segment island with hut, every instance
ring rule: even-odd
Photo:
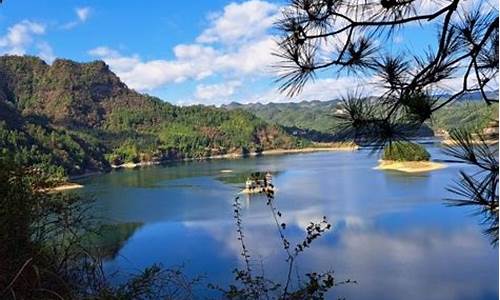
[[[246,194],[252,194],[263,193],[274,192],[275,189],[272,183],[272,177],[271,173],[256,172],[251,174],[247,179],[245,183],[245,188],[239,193]]]

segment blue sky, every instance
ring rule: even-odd
[[[273,48],[276,33],[273,29],[273,23],[280,15],[280,7],[287,1],[257,0],[238,1],[220,0],[201,1],[197,0],[171,1],[157,0],[142,1],[94,0],[5,0],[0,9],[0,54],[28,54],[40,56],[49,63],[58,57],[84,62],[101,59],[108,63],[113,71],[130,87],[142,92],[154,95],[172,103],[183,104],[199,103],[208,104],[220,104],[235,101],[245,102],[294,101],[319,99],[326,100],[338,97],[357,84],[355,78],[346,75],[338,77],[331,73],[321,74],[315,82],[308,85],[302,94],[292,100],[276,92],[274,69],[270,67],[276,60],[270,54]],[[419,52],[428,47],[432,47],[435,37],[434,28],[414,26],[397,33],[388,41],[383,41],[387,51],[410,49]]]

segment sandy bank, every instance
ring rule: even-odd
[[[275,155],[297,153],[325,152],[328,151],[354,151],[358,149],[357,145],[350,143],[322,143],[320,144],[316,144],[316,147],[311,147],[295,149],[279,149],[267,150],[260,152],[252,152],[247,154],[235,153],[224,154],[198,158],[188,158],[177,160],[167,160],[163,162],[186,161],[197,161],[215,159],[233,159],[245,157],[251,157],[263,155]],[[131,162],[119,165],[110,165],[114,169],[118,169],[125,168],[129,169],[147,166],[160,165],[162,162],[160,161],[156,161],[152,162],[145,162],[131,163]]]
[[[158,161],[153,161],[155,162],[145,162],[131,163],[133,162],[126,163],[119,165],[113,165],[112,163],[111,167],[114,169],[128,168],[131,169],[144,166],[149,166],[158,165],[162,163]]]
[[[441,142],[442,145],[452,146],[457,144],[454,140],[450,139],[445,139],[441,140]],[[487,145],[491,145],[498,144],[498,140],[486,140],[484,141]],[[479,140],[474,140],[470,142],[474,145],[478,145],[483,144],[483,142]]]
[[[263,155],[274,155],[294,153],[306,153],[315,152],[338,151],[353,151],[358,149],[358,146],[354,144],[340,144],[342,145],[329,146],[327,145],[319,147],[311,147],[299,149],[284,149],[266,150],[261,153]]]
[[[374,169],[383,170],[394,170],[409,173],[414,173],[427,172],[444,168],[446,168],[446,164],[429,161],[393,161],[379,160],[379,165]]]
[[[42,190],[42,191],[51,193],[52,192],[57,192],[75,189],[82,188],[85,186],[75,183],[65,183],[54,187]]]

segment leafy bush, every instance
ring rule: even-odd
[[[113,153],[109,156],[110,162],[116,164],[133,162],[131,163],[138,163],[140,160],[140,154],[137,145],[132,141],[127,141],[119,147],[113,151]]]
[[[394,143],[385,146],[384,149],[382,158],[383,160],[404,161],[427,161],[430,159],[430,155],[426,149],[422,146],[418,144],[409,142],[392,142]]]

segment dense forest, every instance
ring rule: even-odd
[[[103,62],[80,63],[59,59],[49,65],[37,57],[4,56],[0,58],[0,139],[1,155],[15,153],[13,159],[20,163],[34,165],[50,173],[57,180],[66,176],[110,169],[111,164],[117,165],[128,162],[154,161],[204,157],[223,154],[257,152],[267,149],[296,147],[305,143],[286,133],[280,126],[272,125],[244,110],[228,111],[220,108],[200,106],[181,107],[172,105],[157,98],[141,94],[129,89]]]
[[[432,125],[435,130],[449,132],[453,129],[464,129],[473,132],[481,132],[490,125],[493,120],[498,120],[498,104],[493,104],[489,107],[482,102],[474,101],[461,101],[445,107],[434,114],[432,121]]]

